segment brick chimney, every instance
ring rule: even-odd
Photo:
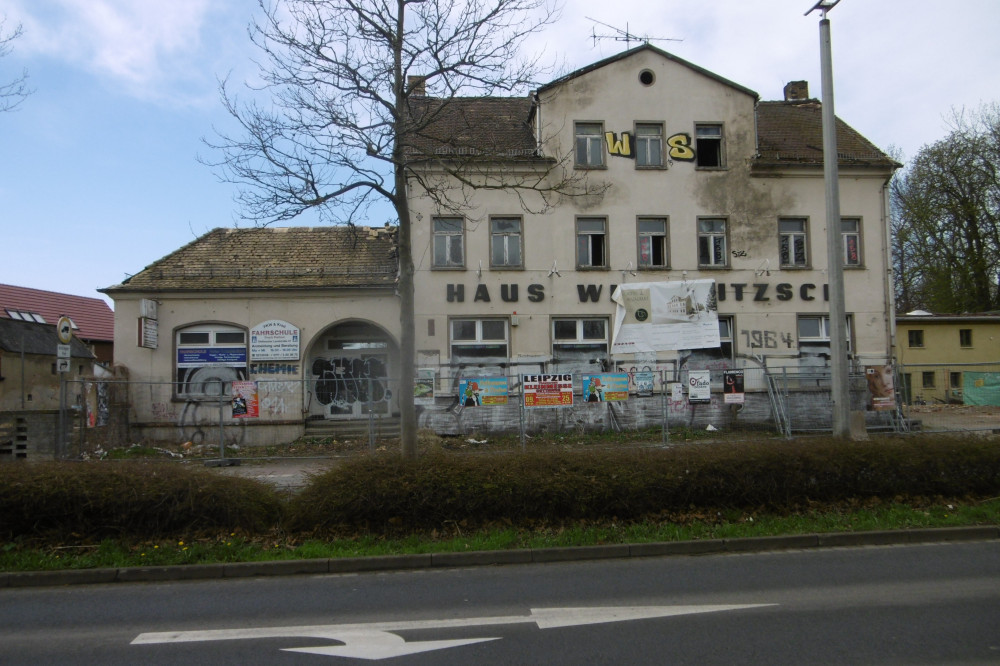
[[[793,81],[786,84],[784,88],[784,101],[799,101],[809,99],[808,81]]]
[[[409,95],[422,97],[426,95],[426,76],[410,75],[407,78],[407,87],[410,93]]]

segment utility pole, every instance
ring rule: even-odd
[[[848,376],[846,326],[846,312],[843,275],[842,242],[842,226],[840,216],[837,143],[835,120],[830,24],[827,14],[840,0],[820,0],[805,15],[819,9],[822,17],[819,23],[822,89],[822,122],[827,230],[830,346],[832,421],[834,437],[847,438],[850,433],[849,417],[850,413]]]

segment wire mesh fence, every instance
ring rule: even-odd
[[[1000,434],[1000,363],[986,363],[908,364],[898,366],[897,373],[900,399],[904,417],[922,431],[947,432],[991,433]]]
[[[544,437],[618,432],[617,445],[664,445],[697,438],[753,437],[827,433],[833,428],[829,369],[820,367],[769,368],[748,364],[744,367],[700,368],[680,366],[587,373],[476,373],[474,368],[452,373],[420,373],[414,391],[420,433],[478,443],[502,436],[526,449]],[[396,446],[399,437],[398,380],[389,376],[345,379],[296,379],[214,382],[196,387],[166,382],[85,380],[67,382],[67,411],[64,429],[54,448],[56,457],[92,456],[131,446],[158,446],[178,455],[215,456],[219,458],[360,453]],[[914,390],[914,377],[952,383],[956,372],[962,372],[962,399],[990,394],[1000,366],[892,367],[890,375],[899,379],[880,400],[876,399],[871,368],[857,368],[849,376],[851,411],[863,420],[868,433],[1000,429],[1000,406],[959,404],[955,393],[935,393],[931,405],[928,393]]]

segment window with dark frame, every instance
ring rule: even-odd
[[[659,217],[644,217],[638,219],[638,265],[640,269],[661,269],[669,267],[669,257],[667,219]]]
[[[696,152],[696,166],[703,167],[717,168],[724,166],[723,151],[723,130],[721,124],[696,124],[695,130]]]
[[[780,263],[783,268],[804,268],[808,266],[807,223],[806,218],[785,218],[779,220],[779,245]]]
[[[949,377],[949,383],[951,389],[962,389],[962,372],[950,372]]]
[[[577,167],[587,168],[600,167],[604,166],[603,129],[602,123],[576,122],[575,127],[576,147],[575,151]]]
[[[861,247],[860,218],[842,218],[841,222],[843,243],[844,261],[844,267],[857,267],[862,265]]]
[[[699,265],[703,267],[728,267],[727,234],[727,221],[723,218],[698,219],[698,249]]]
[[[924,345],[924,331],[921,329],[910,329],[908,332],[908,346],[912,348],[922,348]]]
[[[921,373],[922,375],[922,388],[935,388],[935,371],[925,371]]]
[[[607,355],[609,350],[608,329],[608,321],[603,318],[552,318],[552,350],[553,356],[560,357],[579,355],[590,356],[596,355],[601,356]]]
[[[635,158],[637,167],[661,167],[663,163],[663,125],[656,123],[637,123],[635,129]]]
[[[723,357],[730,360],[734,360],[733,327],[733,316],[719,316],[718,319],[720,338],[720,350]]]
[[[603,268],[607,267],[606,258],[606,228],[607,222],[605,218],[577,218],[577,267],[582,268]]]
[[[465,266],[464,245],[464,220],[459,217],[434,217],[433,222],[433,266],[437,268],[460,268]]]
[[[490,219],[491,233],[491,266],[501,268],[518,268],[522,266],[522,220],[518,217],[494,217]]]
[[[830,327],[829,316],[813,315],[800,315],[797,320],[797,328],[800,347],[817,346],[829,347],[830,341]],[[845,332],[848,351],[852,350],[852,316],[847,314],[845,324]]]
[[[507,320],[499,318],[480,319],[476,318],[465,318],[450,320],[451,346],[451,359],[452,363],[473,362],[486,358],[499,358],[504,359],[509,357],[509,337]]]
[[[177,330],[175,339],[177,352],[175,369],[176,377],[175,391],[177,396],[189,399],[207,399],[218,398],[221,389],[225,397],[231,394],[231,381],[244,380],[248,377],[247,331],[239,327],[223,324],[197,324]]]
[[[965,348],[972,347],[973,345],[972,329],[959,329],[960,346]]]

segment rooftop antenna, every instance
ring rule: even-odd
[[[602,26],[612,31],[612,34],[604,34],[598,35],[595,28],[592,28],[592,37],[595,47],[598,41],[608,39],[616,41],[624,41],[626,44],[626,48],[630,48],[632,42],[648,44],[653,41],[683,41],[683,39],[660,37],[651,37],[647,35],[640,36],[630,32],[627,23],[624,30],[617,27],[589,17],[584,17],[594,23]]]

